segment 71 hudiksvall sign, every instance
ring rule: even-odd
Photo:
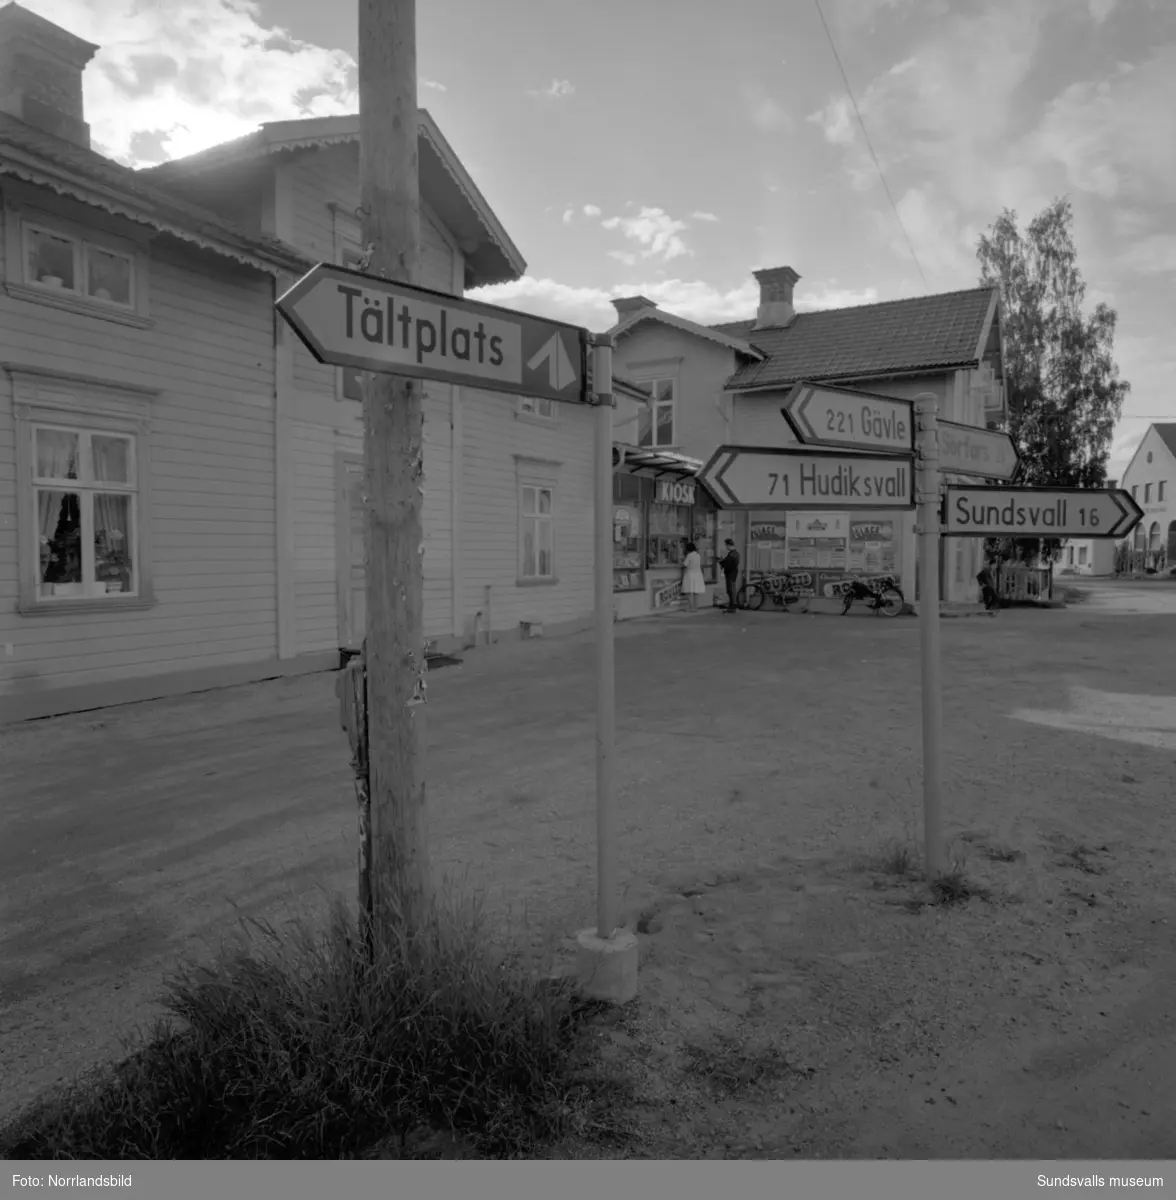
[[[423,378],[559,401],[587,403],[586,332],[581,328],[325,264],[318,264],[276,301],[277,308],[318,362],[333,366]]]
[[[824,509],[833,504],[840,508],[902,509],[914,507],[913,478],[910,458],[891,455],[841,455],[803,449],[776,449],[722,446],[700,471],[700,479],[725,509]]]

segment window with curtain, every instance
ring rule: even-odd
[[[554,580],[554,567],[553,490],[549,487],[525,484],[521,487],[520,504],[520,578],[526,580]]]
[[[37,595],[39,599],[74,599],[138,594],[137,535],[137,482],[135,476],[135,438],[129,435],[34,424],[32,465],[37,554]]]

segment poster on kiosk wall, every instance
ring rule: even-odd
[[[836,587],[845,577],[849,569],[850,517],[846,512],[804,512],[789,514],[786,527],[788,570],[793,573],[812,574],[814,581],[814,595],[823,598],[837,595]]]

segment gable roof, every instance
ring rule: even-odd
[[[304,256],[279,239],[251,234],[213,213],[179,198],[141,177],[139,173],[93,151],[34,128],[8,114],[0,112],[0,173],[39,186],[274,275],[284,271],[301,275],[311,264]]]
[[[628,334],[641,322],[654,321],[678,330],[719,344],[757,362],[765,357],[764,353],[744,337],[731,334],[724,328],[699,324],[666,312],[652,304],[636,310],[612,327],[609,334],[618,339]]]
[[[764,352],[763,360],[742,365],[725,384],[729,390],[740,391],[780,387],[804,381],[863,379],[975,365],[981,360],[999,307],[999,290],[993,286],[841,309],[798,313],[786,327],[755,329],[753,320],[710,326],[713,331],[734,339],[755,337],[755,345]]]
[[[1125,481],[1133,469],[1147,441],[1150,434],[1154,431],[1171,456],[1176,460],[1176,423],[1151,423],[1141,438],[1130,460],[1121,475],[1120,484]]]
[[[457,239],[472,271],[472,287],[517,280],[525,273],[526,262],[426,109],[418,110],[418,163],[420,192]],[[144,169],[139,173],[168,188],[230,167],[275,155],[359,142],[359,115],[350,115],[265,123],[252,133],[192,155]]]
[[[1151,426],[1153,428],[1175,460],[1176,460],[1176,423],[1158,423]]]

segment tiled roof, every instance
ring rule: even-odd
[[[744,364],[726,381],[728,389],[741,390],[789,385],[799,381],[865,378],[939,368],[949,369],[976,362],[995,302],[998,289],[988,287],[841,309],[797,314],[790,324],[782,328],[753,329],[754,320],[709,326],[726,336],[750,340],[768,356],[763,362]]]
[[[1153,427],[1171,454],[1176,458],[1176,423],[1156,423]]]
[[[311,264],[307,259],[279,239],[247,233],[231,223],[148,182],[136,172],[86,148],[47,134],[9,115],[0,112],[0,174],[12,176],[68,196],[272,274],[283,271],[301,275]]]

